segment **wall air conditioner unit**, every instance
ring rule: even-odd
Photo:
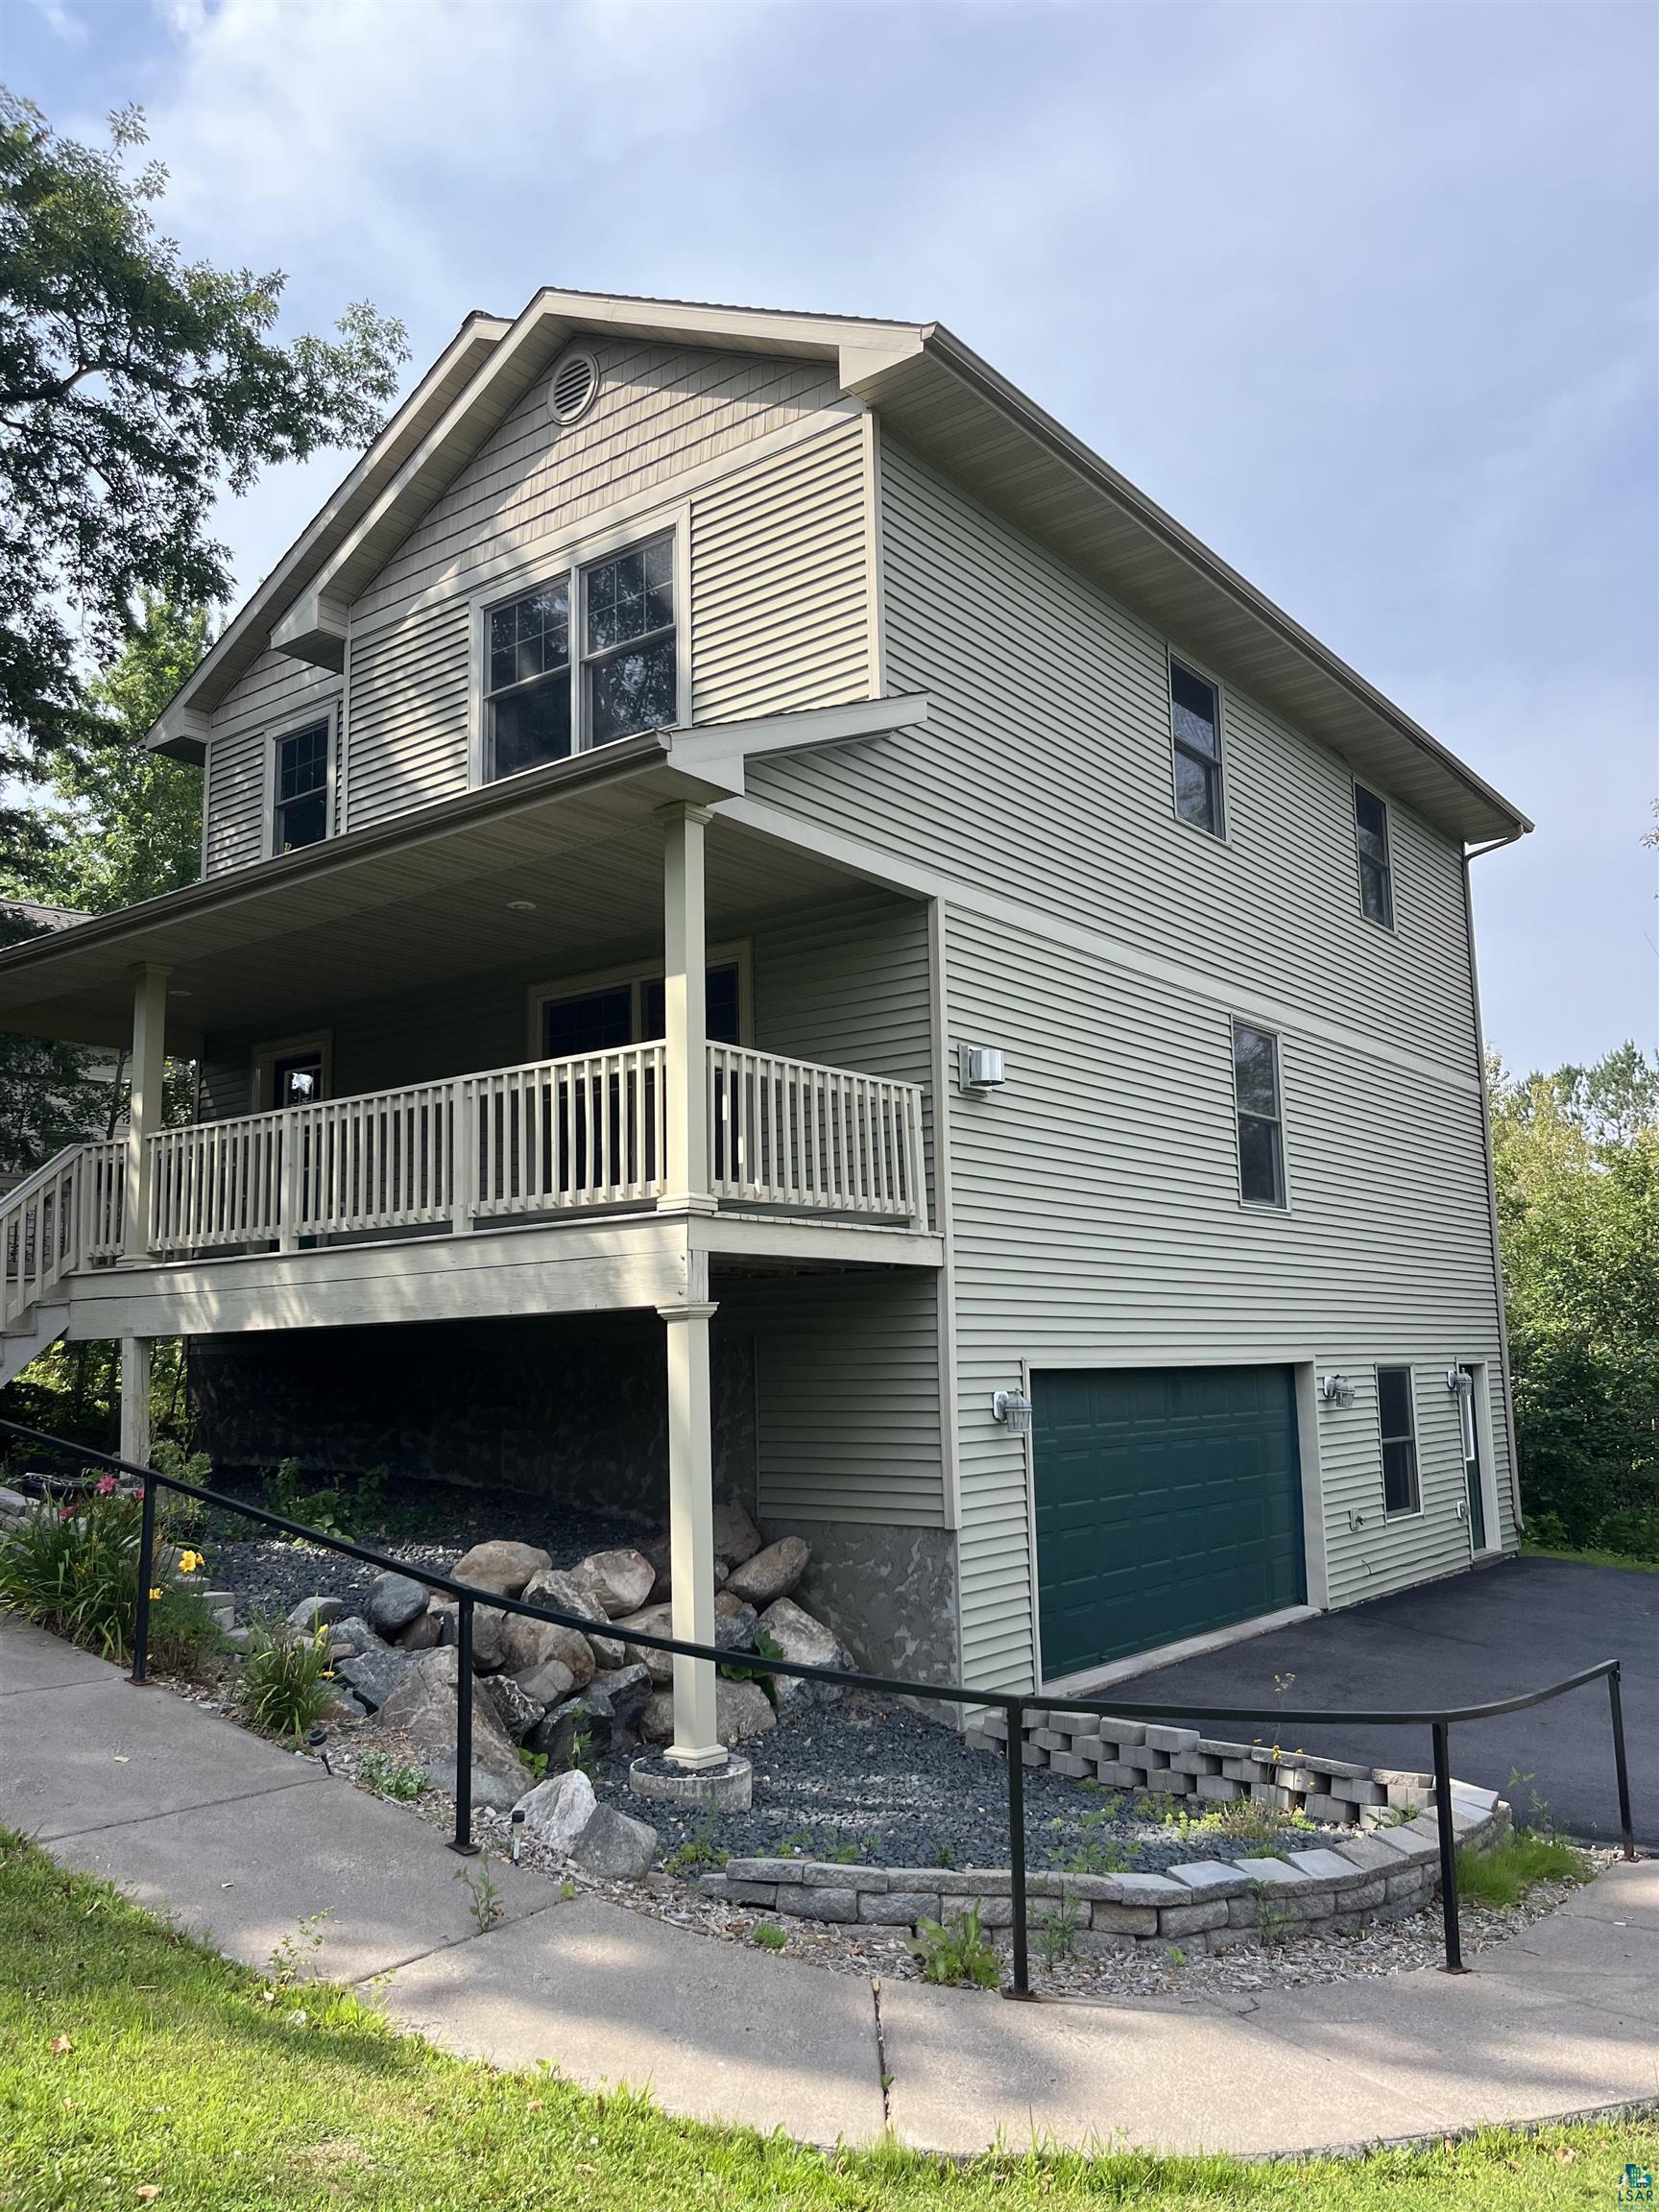
[[[959,1046],[959,1087],[965,1094],[983,1096],[1003,1086],[1007,1080],[1004,1052],[998,1048],[965,1044]]]

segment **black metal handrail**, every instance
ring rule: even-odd
[[[1064,1698],[981,1687],[920,1682],[767,1657],[763,1671],[840,1687],[1003,1712],[1007,1719],[1006,1755],[1012,1916],[1012,1981],[1003,1995],[1029,1999],[1022,1741],[1023,1716],[1030,1711],[1062,1710],[1134,1720],[1273,1722],[1277,1731],[1291,1726],[1424,1726],[1431,1730],[1446,1972],[1462,1974],[1450,1760],[1450,1727],[1532,1707],[1603,1677],[1607,1680],[1623,1859],[1635,1860],[1635,1850],[1621,1695],[1621,1661],[1606,1660],[1544,1688],[1484,1704],[1430,1711],[1388,1712],[1317,1711],[1185,1703],[1147,1703],[1068,1695]],[[139,1565],[130,1682],[148,1687],[149,1623],[158,1486],[450,1595],[458,1601],[455,1830],[450,1848],[463,1856],[476,1855],[471,1814],[472,1625],[475,1605],[590,1633],[596,1622],[460,1581],[156,1469],[2,1419],[0,1432],[133,1479],[142,1484]],[[616,1641],[724,1666],[733,1663],[733,1651],[607,1622],[602,1632]]]

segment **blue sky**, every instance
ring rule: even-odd
[[[165,221],[191,253],[289,272],[293,327],[319,324],[360,296],[404,317],[421,362],[474,305],[512,313],[540,283],[910,317],[946,322],[1500,786],[1540,824],[1524,845],[1475,864],[1487,1032],[1512,1065],[1551,1065],[1659,1034],[1659,867],[1639,842],[1659,786],[1659,559],[1655,309],[1659,195],[1654,97],[1659,14],[1644,5],[1037,5],[521,6],[515,0],[0,1],[4,77],[66,131],[96,135],[110,106],[138,100],[173,179]],[[244,586],[268,568],[337,472],[317,464],[274,475],[222,517]]]

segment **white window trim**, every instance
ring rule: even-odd
[[[529,1060],[534,1064],[542,1058],[543,1008],[550,1002],[629,985],[634,994],[633,1027],[638,1028],[639,992],[644,983],[661,978],[664,973],[661,960],[630,963],[532,984],[527,993],[527,1033]],[[738,1020],[740,1043],[746,1047],[753,1046],[753,943],[749,938],[707,947],[705,956],[705,969],[735,964],[738,971]]]
[[[1394,860],[1394,819],[1396,810],[1393,802],[1372,784],[1361,785],[1356,777],[1351,779],[1350,823],[1354,846],[1357,902],[1360,918],[1369,926],[1392,936],[1397,934],[1398,907]],[[1384,809],[1385,874],[1387,886],[1389,916],[1388,922],[1381,922],[1366,912],[1363,895],[1363,873],[1358,839],[1358,794],[1362,790]]]
[[[1199,661],[1166,642],[1165,649],[1166,671],[1165,695],[1168,754],[1170,817],[1180,828],[1200,836],[1211,846],[1230,846],[1230,769],[1225,689],[1219,678]],[[1218,827],[1214,831],[1187,819],[1179,810],[1178,802],[1173,687],[1173,671],[1176,663],[1211,686],[1215,694],[1216,762]]]
[[[277,760],[281,743],[322,723],[327,728],[326,773],[324,843],[336,835],[339,764],[341,746],[341,688],[336,688],[318,699],[306,713],[283,720],[266,734],[262,774],[261,858],[276,857],[275,843],[275,818],[277,785]]]
[[[1253,1218],[1277,1218],[1290,1215],[1293,1206],[1286,1101],[1285,1033],[1273,1023],[1248,1014],[1234,1013],[1228,1022],[1227,1038],[1232,1106],[1236,1200],[1238,1210]],[[1246,1197],[1243,1192],[1236,1041],[1236,1033],[1240,1026],[1269,1037],[1273,1043],[1278,1112],[1280,1173],[1283,1196],[1279,1204]]]
[[[1379,1453],[1378,1469],[1382,1503],[1382,1521],[1390,1525],[1423,1518],[1426,1512],[1423,1451],[1423,1431],[1420,1409],[1416,1395],[1415,1366],[1410,1360],[1385,1358],[1376,1361],[1373,1371],[1373,1383]],[[1414,1507],[1390,1509],[1386,1502],[1386,1479],[1382,1456],[1383,1437],[1381,1422],[1381,1394],[1380,1376],[1382,1371],[1403,1372],[1407,1375],[1416,1482],[1416,1503]],[[1458,1449],[1461,1454],[1461,1436],[1459,1432]]]
[[[471,637],[468,745],[469,788],[477,788],[489,781],[512,780],[487,777],[487,695],[489,688],[489,617],[493,611],[568,575],[570,582],[571,658],[575,721],[572,756],[596,749],[582,743],[585,685],[582,680],[584,619],[580,571],[618,553],[664,536],[672,535],[676,658],[676,725],[685,727],[691,719],[692,683],[690,599],[690,503],[681,502],[660,513],[613,523],[598,533],[565,541],[468,600]]]
[[[254,1046],[252,1058],[253,1113],[275,1111],[272,1094],[275,1066],[277,1061],[314,1049],[321,1055],[324,1096],[325,1100],[333,1096],[332,1028],[323,1028],[259,1044]]]

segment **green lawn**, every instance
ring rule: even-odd
[[[106,2206],[399,2212],[742,2212],[754,2207],[902,2212],[917,2206],[1024,2208],[1109,2203],[1169,2212],[1175,2207],[1358,2208],[1613,2207],[1625,2162],[1659,2167],[1659,2127],[1652,2119],[1517,2135],[1349,2164],[1247,2166],[1224,2160],[1013,2156],[954,2166],[890,2152],[825,2155],[757,2136],[672,2122],[636,2100],[592,2098],[545,2076],[498,2075],[397,2035],[350,1998],[311,1984],[278,1986],[206,1953],[90,1878],[65,1873],[34,1846],[0,1829],[0,2203],[10,2212],[92,2212]]]
[[[1536,1544],[1524,1538],[1521,1549],[1523,1556],[1545,1557],[1655,1575],[1659,1575],[1659,1561],[1616,1551],[1593,1550],[1580,1550]]]

